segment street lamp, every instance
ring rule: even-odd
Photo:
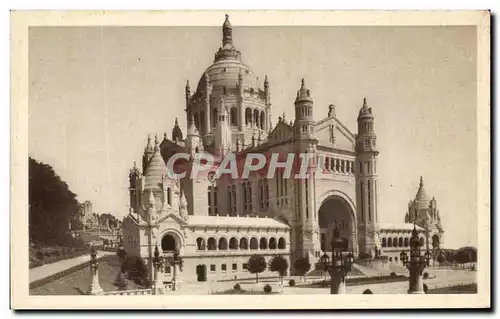
[[[420,241],[418,237],[418,233],[416,229],[415,223],[410,240],[410,253],[409,260],[407,253],[403,251],[400,254],[400,258],[404,265],[408,268],[409,272],[409,287],[408,294],[423,294],[424,292],[423,288],[422,273],[425,268],[429,266],[431,257],[431,253],[427,250],[422,256],[421,253],[421,248]]]
[[[91,254],[90,252],[91,258],[90,262],[91,274],[91,283],[88,294],[92,295],[98,295],[102,293],[103,291],[99,284],[98,269],[97,253],[95,248],[92,244],[91,249]]]
[[[159,272],[162,262],[157,244],[155,247],[153,262],[155,273],[154,271],[155,278],[154,285],[153,283],[153,288],[155,292],[155,294],[162,294],[164,290],[164,287],[163,282],[160,278]]]
[[[179,251],[176,249],[174,252],[171,262],[173,266],[173,275],[172,286],[172,290],[178,290],[180,287],[180,280],[178,277],[179,269],[179,265],[182,269],[183,263],[183,261],[181,257],[179,257]]]
[[[329,260],[330,260],[329,256],[325,253],[321,256],[320,260],[321,262],[324,266],[324,270],[325,284],[326,282],[326,273],[328,270]]]
[[[345,238],[341,238],[339,232],[336,227],[333,232],[333,238],[331,242],[332,252],[331,265],[326,261],[327,268],[331,276],[331,294],[345,294],[345,281],[347,273],[351,271],[352,264],[354,261],[354,256],[353,252],[348,250],[348,242]]]

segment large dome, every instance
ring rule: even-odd
[[[244,89],[249,89],[253,88],[255,90],[259,89],[258,79],[248,66],[241,61],[241,53],[237,50],[233,44],[232,27],[229,21],[229,18],[226,14],[226,19],[222,27],[223,35],[222,47],[215,53],[214,59],[214,63],[207,68],[199,81],[197,88],[197,92],[199,92],[206,86],[206,79],[213,87],[222,87],[228,89],[232,89],[236,88],[241,76],[241,78]]]
[[[231,59],[223,59],[218,61],[217,61],[206,69],[198,84],[198,93],[205,85],[205,73],[208,77],[209,83],[215,87],[224,87],[228,89],[235,89],[239,81],[239,77],[241,73],[242,83],[244,88],[254,88],[255,90],[259,89],[259,83],[258,79],[248,66],[243,63],[239,60]]]

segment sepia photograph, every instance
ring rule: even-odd
[[[12,121],[11,255],[13,307],[58,308],[59,297],[67,308],[123,306],[129,308],[175,307],[194,308],[408,308],[482,308],[490,306],[490,88],[489,11],[448,12],[368,12],[228,11],[151,12],[12,12],[12,72]],[[141,305],[130,302],[130,296],[141,296]]]

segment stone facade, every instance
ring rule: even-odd
[[[382,246],[382,237],[394,230],[379,228],[377,152],[374,115],[366,100],[362,101],[358,117],[357,135],[353,133],[337,118],[334,104],[324,108],[315,106],[311,92],[303,78],[293,104],[295,112],[294,121],[287,121],[283,113],[273,127],[271,119],[271,95],[270,82],[266,75],[262,88],[250,68],[241,61],[241,53],[233,46],[232,27],[227,16],[222,28],[223,34],[222,46],[215,54],[214,63],[202,74],[194,93],[188,81],[185,90],[185,103],[188,130],[185,138],[176,118],[171,140],[165,134],[162,141],[148,137],[141,168],[134,165],[130,172],[130,212],[123,222],[124,247],[128,252],[142,257],[148,264],[152,275],[152,259],[154,247],[158,245],[166,256],[177,250],[184,261],[180,271],[182,280],[213,280],[241,278],[250,276],[243,266],[252,254],[259,253],[269,259],[276,254],[284,255],[292,265],[297,258],[308,257],[313,265],[325,251],[329,251],[333,229],[337,227],[356,256],[362,254],[372,258],[392,250]],[[185,153],[190,155],[189,159],[181,161],[173,170],[192,171],[195,155],[202,152],[213,154],[217,162],[231,154],[238,158],[239,167],[244,166],[245,154],[260,153],[269,158],[277,153],[279,162],[286,162],[288,154],[310,154],[312,158],[307,167],[309,174],[305,179],[288,178],[281,168],[271,180],[256,172],[247,178],[231,179],[227,178],[213,179],[209,173],[192,179],[188,177],[177,179],[167,172],[166,164],[175,154]],[[167,265],[160,274],[168,281],[173,270]],[[324,109],[325,117],[317,122],[313,114]],[[407,231],[404,227],[393,231]]]

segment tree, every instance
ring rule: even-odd
[[[78,204],[75,194],[69,190],[68,186],[55,172],[51,166],[37,161],[29,156],[29,232],[30,242],[51,245],[74,245],[74,240],[69,233],[69,228],[70,222],[75,222],[79,215]]]
[[[296,260],[294,266],[299,276],[302,276],[306,277],[306,275],[309,271],[311,267],[308,257],[303,257]]]
[[[441,266],[446,260],[445,257],[443,253],[440,253],[439,255],[438,253],[437,260]]]
[[[275,255],[272,259],[269,265],[269,270],[272,271],[278,272],[278,274],[280,278],[281,283],[283,284],[283,277],[288,269],[289,265],[287,259],[286,259],[281,255]]]
[[[267,264],[264,257],[262,255],[254,254],[249,259],[247,265],[247,269],[250,273],[255,274],[256,274],[256,281],[258,284],[258,274],[262,272],[267,268]]]

